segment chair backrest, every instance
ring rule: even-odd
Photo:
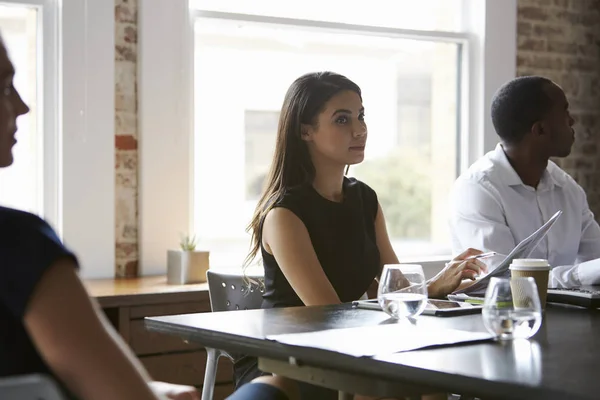
[[[66,400],[66,397],[62,394],[56,383],[50,378],[44,375],[35,374],[10,377],[0,378],[0,399],[5,400]]]
[[[252,274],[244,275],[240,269],[240,273],[222,272],[212,269],[207,271],[207,277],[212,312],[238,310],[257,309],[261,307],[264,290],[264,276]]]

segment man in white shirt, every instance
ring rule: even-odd
[[[561,88],[546,78],[534,76],[515,78],[500,88],[494,97],[491,110],[493,124],[501,142],[497,147],[472,165],[455,183],[451,197],[451,227],[454,251],[469,247],[507,254],[522,240],[527,237],[559,210],[564,212],[529,258],[546,258],[553,267],[549,283],[549,287],[570,287],[600,284],[600,229],[589,208],[585,192],[570,176],[549,159],[553,157],[567,157],[574,142],[574,121],[569,112],[567,99]],[[490,271],[501,261],[501,257],[492,263]]]

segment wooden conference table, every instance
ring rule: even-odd
[[[503,343],[490,341],[417,350],[374,357],[359,357],[309,346],[293,346],[266,339],[269,335],[307,332],[395,323],[384,312],[352,308],[349,304],[334,306],[289,308],[178,315],[145,318],[145,326],[152,331],[172,335],[205,346],[259,357],[260,368],[266,371],[350,393],[358,393],[374,396],[395,396],[415,384],[449,392],[466,394],[486,399],[504,399],[543,400],[562,399],[578,400],[600,398],[600,311],[548,304],[542,328],[531,340],[522,340]],[[417,319],[417,326],[432,329],[451,328],[472,331],[484,331],[481,315],[440,318],[422,316]],[[366,337],[355,344],[358,348],[370,340]]]

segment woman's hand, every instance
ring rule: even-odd
[[[171,400],[200,400],[200,394],[195,388],[191,386],[174,384],[163,382],[155,381],[151,381],[149,385],[154,393],[160,396],[163,396]]]
[[[434,298],[439,297],[443,297],[457,289],[464,279],[468,279],[475,280],[478,275],[482,272],[487,272],[487,268],[485,264],[476,259],[469,259],[467,258],[483,253],[479,250],[469,248],[447,264],[443,270],[439,273],[429,282],[428,289],[429,296]]]

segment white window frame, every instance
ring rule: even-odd
[[[42,83],[37,94],[38,98],[38,126],[42,127],[43,135],[42,142],[43,164],[42,195],[43,199],[42,216],[59,231],[60,223],[59,191],[58,178],[59,164],[57,147],[59,142],[58,132],[58,114],[60,109],[58,99],[58,56],[57,52],[58,46],[57,28],[58,10],[51,0],[0,0],[4,4],[22,6],[28,6],[36,8],[38,14],[36,32],[37,56],[39,60],[36,73]]]
[[[139,0],[139,25],[138,36],[140,55],[138,60],[139,76],[138,86],[140,131],[144,133],[139,148],[140,155],[139,164],[140,271],[142,275],[165,273],[166,249],[175,248],[181,233],[190,231],[193,223],[193,94],[194,82],[193,55],[194,51],[193,26],[197,10],[192,10],[188,0]],[[412,38],[459,41],[466,43],[464,55],[468,61],[462,75],[463,92],[468,94],[461,104],[463,127],[461,131],[461,171],[492,148],[497,141],[488,112],[493,94],[502,83],[516,76],[516,30],[517,0],[463,0],[465,11],[463,17],[464,33],[445,33],[383,28],[368,29],[400,37],[408,35]],[[306,26],[337,28],[339,24],[293,20]],[[261,21],[276,19],[267,17],[243,15],[239,18]],[[438,267],[448,258],[433,260],[429,257],[422,257]],[[202,12],[202,16],[220,16],[218,12]]]
[[[43,216],[57,231],[67,246],[77,254],[81,265],[81,274],[84,278],[115,277],[115,208],[114,69],[114,2],[89,0],[0,0],[4,3],[35,6],[39,9],[38,50],[40,61],[38,74],[43,76],[43,85],[39,93],[40,121],[44,134],[43,141],[44,173],[43,185],[44,207]]]

